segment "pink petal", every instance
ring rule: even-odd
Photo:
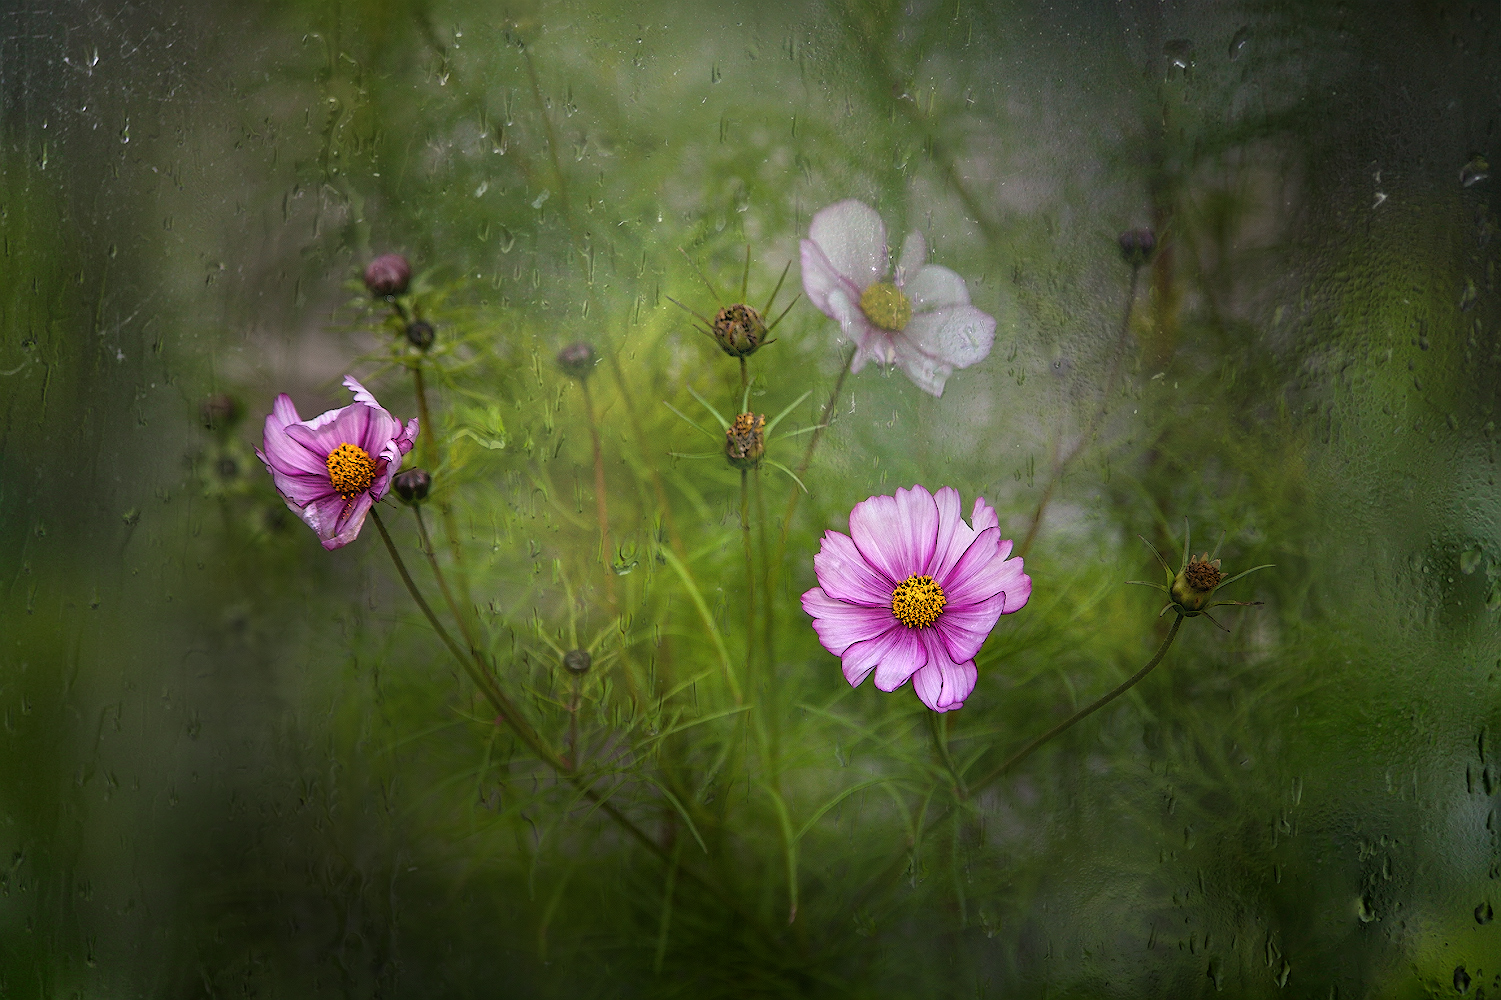
[[[1018,579],[1014,582],[1008,583],[1002,595],[1004,599],[1003,614],[1010,614],[1019,610],[1027,604],[1032,590],[1032,582],[1029,576],[1021,572],[1021,565],[1022,560],[1018,558],[1014,560],[1007,560],[1008,565],[1012,562],[1017,563],[1017,573]]]
[[[939,642],[930,638],[927,642],[929,656],[926,665],[914,675],[914,689],[923,703],[933,711],[944,712],[960,708],[977,683],[977,669],[973,661],[955,662],[949,659]]]
[[[419,432],[419,419],[413,416],[407,423],[396,439],[396,443],[403,456],[412,450]]]
[[[953,602],[949,603],[930,630],[936,632],[950,658],[961,663],[974,658],[995,626],[1004,609],[1008,597],[1003,591],[980,602],[956,606]]]
[[[894,281],[910,298],[911,294],[905,286],[923,270],[927,255],[927,247],[926,240],[920,232],[912,232],[905,238],[894,275]]]
[[[277,421],[276,425],[279,430],[289,424],[300,422],[301,418],[291,398],[288,394],[283,393],[278,395],[273,406],[273,411],[270,417],[274,417]],[[269,416],[267,426],[268,430],[272,426]]]
[[[851,535],[854,543],[866,560],[882,572],[894,583],[899,583],[911,575],[921,573],[930,563],[935,548],[938,528],[938,509],[931,494],[919,484],[910,489],[898,489],[895,496],[875,496],[855,505],[850,514]]]
[[[885,274],[889,262],[885,225],[876,211],[858,200],[850,199],[826,207],[814,215],[810,223],[809,240],[818,246],[836,272],[852,281],[858,291],[862,291]]]
[[[925,355],[957,368],[968,367],[985,358],[993,345],[996,322],[992,317],[971,305],[949,307],[913,315],[903,332],[904,336]]]
[[[898,623],[877,637],[852,644],[842,655],[843,672],[851,686],[857,686],[874,670],[879,670],[876,685],[882,690],[891,690],[905,681],[909,675],[926,661],[926,653],[920,641],[913,635],[914,631]],[[897,675],[901,678],[889,687],[883,686],[882,681]]]
[[[949,569],[956,563],[973,539],[975,532],[964,522],[959,493],[951,487],[943,487],[933,495],[939,514],[939,522],[934,555],[926,572],[936,580],[944,579]]]
[[[824,592],[836,600],[876,607],[884,607],[889,610],[896,581],[890,580],[869,564],[849,537],[841,533],[830,530],[825,533],[819,553],[814,558],[816,575]]]
[[[352,376],[346,376],[342,381],[343,385],[352,392],[356,402],[364,403],[375,409],[383,409],[377,400],[365,387]]]
[[[852,646],[845,654],[847,659],[855,650],[883,643],[885,647],[879,651],[874,676],[874,684],[879,690],[890,692],[905,684],[912,674],[927,662],[928,654],[920,635],[921,630],[908,628],[899,624],[877,640]]]
[[[288,426],[286,432],[291,439],[324,459],[341,444],[348,443],[362,447],[367,438],[371,423],[378,411],[362,403],[355,403],[341,409],[327,412],[309,421]]]
[[[298,513],[315,532],[326,551],[342,547],[356,538],[373,503],[367,491],[347,502],[337,494],[312,504]]]
[[[929,265],[909,275],[903,291],[909,300],[915,313],[923,313],[949,307],[970,305],[970,299],[963,279],[950,269],[935,265]]]
[[[994,508],[990,507],[982,497],[977,497],[972,510],[971,519],[973,530],[977,533],[991,527],[998,527],[998,517]],[[1009,554],[1012,544],[1009,539],[1002,542],[1002,558]]]
[[[945,580],[937,581],[951,605],[961,606],[979,603],[992,596],[1009,590],[1030,592],[1030,582],[1022,571],[1022,559],[1006,559],[1001,553],[1001,541],[998,528],[989,528],[979,533],[959,561],[948,573]]]
[[[305,475],[288,475],[273,469],[272,473],[276,489],[291,507],[300,508],[331,495],[337,495],[326,472],[321,476]]]
[[[846,603],[830,597],[820,588],[813,588],[802,595],[802,608],[814,618],[813,625],[825,649],[837,656],[842,655],[852,644],[875,638],[898,623],[890,610]]]
[[[266,418],[263,440],[263,450],[257,450],[257,454],[274,476],[278,474],[291,475],[326,475],[326,455],[315,455],[288,436],[287,426],[301,426],[297,424],[288,425],[281,422],[282,414],[275,411]],[[278,399],[277,409],[281,408],[281,400],[285,399],[290,408],[290,399],[284,395]]]

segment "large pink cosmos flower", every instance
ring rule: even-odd
[[[963,278],[945,267],[925,264],[928,245],[917,231],[906,236],[894,274],[888,280],[889,254],[885,225],[876,211],[853,198],[821,209],[810,222],[809,239],[801,241],[801,266],[805,291],[814,306],[840,323],[843,333],[857,344],[850,371],[859,372],[869,360],[900,367],[919,388],[939,397],[952,370],[973,365],[987,356],[994,341],[995,319],[971,305]]]
[[[279,394],[264,426],[264,449],[255,450],[274,478],[276,487],[290,508],[316,532],[325,550],[340,548],[356,538],[372,505],[387,493],[405,455],[412,448],[419,429],[415,417],[403,427],[357,380],[347,376],[342,383],[354,393],[355,403],[302,421],[289,395]]]
[[[918,696],[927,707],[941,713],[961,707],[978,680],[974,658],[1002,614],[1014,613],[1027,603],[1032,588],[1021,558],[1008,558],[1013,542],[1001,539],[996,511],[977,497],[969,525],[962,518],[959,492],[947,486],[932,494],[918,484],[910,490],[898,489],[895,496],[875,496],[854,506],[850,516],[850,536],[827,530],[814,563],[820,586],[807,591],[801,599],[825,648],[841,658],[845,678],[855,687],[874,671],[876,688],[890,693],[912,679]]]

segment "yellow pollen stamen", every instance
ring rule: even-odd
[[[877,326],[888,331],[899,332],[905,328],[912,316],[911,303],[902,291],[890,282],[877,282],[865,289],[860,298],[860,307],[868,319]]]
[[[375,476],[376,464],[365,450],[349,443],[343,443],[328,455],[326,462],[332,487],[347,500],[367,490]]]
[[[897,619],[910,628],[922,628],[932,625],[942,614],[947,600],[942,590],[930,576],[913,574],[896,587],[892,596],[892,609]]]

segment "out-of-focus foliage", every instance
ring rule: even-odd
[[[910,4],[544,5],[368,1],[163,10],[82,3],[0,12],[0,747],[0,996],[350,995],[1379,996],[1500,994],[1501,582],[1494,425],[1501,361],[1496,291],[1497,10],[1480,4]],[[936,724],[911,693],[849,689],[799,607],[820,537],[862,499],[916,482],[987,497],[1025,553],[1034,595],[984,646],[975,695]],[[999,325],[994,350],[934,398],[873,368],[844,379],[836,326],[800,301],[748,363],[750,409],[811,429],[837,383],[831,421],[801,479],[675,456],[718,449],[686,422],[738,409],[742,370],[681,312],[766,300],[824,204],[864,199],[901,235],[918,230]],[[465,624],[504,688],[577,781],[540,762],[476,691],[411,602],[374,531],[329,554],[282,504],[252,451],[275,392],[290,391],[306,415],[345,402],[337,380],[354,372],[402,419],[419,412],[417,371],[429,411],[413,460],[435,474],[425,519]],[[1226,596],[1266,604],[1193,621],[1147,680],[992,783],[969,787],[1021,744],[1136,671],[1167,631],[1149,592],[1122,585],[1158,572],[1138,533],[1171,554],[1185,523],[1232,571],[1275,562]],[[369,258],[393,250],[415,263],[409,299],[437,334],[424,352],[358,279]],[[410,512],[386,504],[384,522],[427,599],[444,612]],[[1151,225],[1161,245],[1139,273],[1120,259],[1118,232]],[[557,351],[582,340],[600,359],[584,381],[557,368]],[[796,470],[812,434],[771,441],[767,456]],[[582,677],[561,664],[576,646],[593,653]]]

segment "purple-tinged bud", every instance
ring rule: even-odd
[[[429,472],[420,468],[413,468],[395,475],[393,482],[393,487],[398,496],[408,504],[420,503],[426,499],[429,493],[432,481]]]
[[[372,295],[378,298],[386,298],[406,293],[411,277],[411,267],[405,256],[398,254],[386,254],[376,258],[367,265],[363,276],[365,285]]]
[[[221,393],[207,397],[200,406],[200,414],[203,425],[208,430],[226,430],[232,428],[239,420],[244,412],[238,400],[227,394]]]
[[[435,329],[429,321],[419,319],[408,324],[405,331],[406,336],[409,342],[423,352],[428,352],[435,340]]]
[[[1146,264],[1154,254],[1158,242],[1154,232],[1151,228],[1138,228],[1125,231],[1119,237],[1120,250],[1125,261],[1134,267]]]
[[[596,363],[595,351],[588,343],[580,341],[569,345],[559,351],[556,361],[560,369],[566,374],[581,380],[588,376]]]

